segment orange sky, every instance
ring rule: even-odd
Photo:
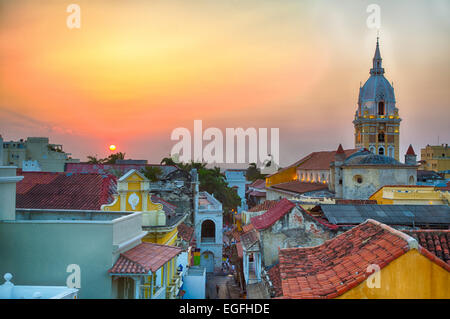
[[[285,165],[312,151],[336,148],[340,142],[347,148],[353,147],[353,117],[356,107],[359,83],[367,80],[375,45],[376,32],[366,26],[366,7],[372,1],[290,1],[235,0],[215,1],[206,0],[154,1],[0,1],[0,132],[6,141],[31,136],[49,136],[52,143],[62,143],[66,151],[83,160],[90,154],[107,155],[109,144],[114,144],[131,158],[144,158],[155,163],[168,154],[175,143],[170,140],[170,133],[177,127],[193,128],[193,119],[202,119],[204,127],[280,127],[280,164]],[[417,151],[427,143],[448,143],[450,139],[449,117],[450,51],[450,11],[448,1],[405,1],[377,1],[381,8],[381,53],[388,80],[393,81],[402,122],[401,131],[401,153],[411,142]],[[66,25],[66,6],[75,2],[81,6],[81,29],[69,29]]]

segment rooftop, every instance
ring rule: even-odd
[[[328,189],[328,185],[321,183],[313,183],[297,181],[296,179],[296,181],[292,181],[271,186],[271,188],[290,192],[299,194],[303,194],[309,192]]]
[[[328,170],[330,167],[330,163],[334,161],[334,158],[336,154],[336,150],[331,151],[324,151],[314,152],[309,154],[293,164],[281,170],[276,173],[269,175],[268,177],[275,175],[289,168],[296,167],[303,170]],[[344,151],[345,155],[348,156],[356,152],[356,149],[349,149]]]
[[[425,248],[432,253],[445,262],[450,265],[450,255],[449,251],[450,235],[450,230],[415,230],[413,231],[402,231],[405,233],[416,239],[423,248]]]
[[[155,243],[142,242],[142,243],[127,251],[121,254],[113,266],[108,272],[111,274],[147,274],[151,271],[152,272],[156,271],[173,258],[183,251],[182,249],[177,247],[165,245],[153,244]]]
[[[64,173],[42,172],[22,172],[19,174],[25,177],[17,183],[16,200],[16,208],[23,208],[46,209],[66,209],[89,210],[99,210],[103,204],[106,204],[112,201],[116,186],[117,181],[114,176],[106,174],[80,174]]]
[[[170,165],[150,164],[129,164],[131,163],[123,164],[101,164],[79,163],[67,163],[65,169],[65,173],[87,173],[108,174],[112,174],[117,173],[117,175],[121,175],[127,172],[132,169],[140,170],[146,167],[159,167],[162,171],[162,176],[163,178],[170,173],[171,173],[179,169],[175,166]]]
[[[260,230],[265,229],[271,226],[282,217],[289,212],[292,208],[296,206],[295,204],[285,198],[284,198],[279,201],[271,208],[261,215],[257,216],[251,218],[251,223],[254,225],[255,229]]]
[[[193,239],[194,232],[194,228],[189,226],[183,222],[177,227],[178,231],[178,235],[180,238],[188,243],[191,243]]]
[[[253,207],[248,210],[250,212],[256,212],[265,211],[276,205],[277,201],[275,200],[265,200],[264,202]]]
[[[368,219],[373,219],[389,225],[422,226],[434,226],[447,229],[450,224],[450,207],[445,205],[374,205],[376,204],[357,205],[321,204],[320,207],[324,215],[330,223],[338,225],[341,224],[359,224]]]
[[[304,248],[288,248],[279,250],[280,270],[284,298],[333,298],[338,297],[367,279],[371,273],[367,273],[367,267],[372,264],[377,264],[381,269],[385,267],[391,262],[412,249],[417,248],[420,253],[450,272],[450,265],[446,264],[426,250],[419,246],[413,238],[384,224],[369,219],[365,222],[341,234],[319,246]]]

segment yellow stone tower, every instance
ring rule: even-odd
[[[360,89],[359,93],[358,106],[353,123],[355,128],[355,148],[365,148],[376,154],[389,156],[399,160],[399,153],[400,119],[396,103],[394,91],[393,87],[384,76],[384,68],[382,68],[382,60],[379,47],[379,41],[377,37],[375,54],[373,60],[373,67],[370,71],[370,77]]]

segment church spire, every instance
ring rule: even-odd
[[[384,74],[384,70],[382,67],[382,60],[379,47],[379,37],[377,37],[377,40],[375,52],[373,60],[373,67],[370,71],[370,74],[374,75],[379,74]]]

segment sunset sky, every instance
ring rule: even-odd
[[[217,127],[225,131],[226,127],[280,128],[280,165],[288,165],[310,152],[335,149],[341,142],[345,148],[353,148],[353,117],[356,110],[359,86],[368,79],[378,31],[367,27],[367,6],[374,2],[381,7],[380,47],[387,79],[393,81],[401,122],[401,160],[409,144],[413,144],[417,154],[427,144],[446,143],[450,143],[450,0],[424,1],[400,0],[396,1],[250,0],[200,0],[102,1],[98,0],[42,1],[0,1],[0,133],[6,141],[35,136],[48,136],[51,143],[63,144],[64,150],[83,160],[89,155],[108,156],[110,143],[130,158],[157,163],[168,154],[175,142],[170,140],[172,129],[184,126],[192,131],[194,119],[203,120],[203,128]],[[75,3],[81,6],[81,29],[69,29],[66,25],[67,5]]]

